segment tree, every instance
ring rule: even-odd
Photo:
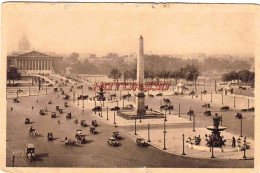
[[[121,76],[122,75],[120,71],[116,68],[113,68],[110,73],[109,76],[109,77],[114,79],[114,82],[116,79],[118,85],[118,80]]]
[[[16,80],[20,80],[21,78],[21,74],[19,73],[17,68],[15,67],[9,67],[8,71],[7,72],[7,79],[9,80],[9,84],[10,84],[10,80],[13,80],[13,86],[14,84],[15,79]]]
[[[130,77],[130,75],[131,75],[129,71],[127,71],[129,70],[125,71],[123,75],[124,79],[124,82],[127,82]]]
[[[130,78],[131,78],[133,82],[134,84],[134,82],[137,78],[137,69],[135,68],[131,70],[130,73]]]

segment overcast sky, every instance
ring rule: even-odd
[[[104,55],[109,52],[116,52],[120,54],[138,53],[138,39],[141,34],[144,38],[144,44],[145,53],[150,54],[179,54],[192,53],[223,54],[254,55],[254,21],[254,14],[248,10],[225,7],[227,8],[199,6],[192,6],[186,7],[182,5],[172,5],[163,7],[162,4],[153,6],[149,4],[136,5],[138,4],[108,4],[104,5],[100,4],[51,4],[53,5],[41,4],[21,5],[4,5],[2,17],[6,17],[5,24],[7,43],[7,49],[9,52],[17,49],[18,42],[24,33],[28,39],[32,48],[43,51],[54,51],[57,53],[68,53],[72,52],[87,53],[94,53],[98,55]]]

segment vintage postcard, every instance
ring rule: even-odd
[[[7,2],[2,4],[1,37],[1,113],[1,170],[9,172],[62,171],[67,167],[66,171],[113,172],[153,172],[164,171],[185,172],[189,170],[175,168],[221,168],[209,170],[213,172],[239,171],[244,167],[243,172],[259,172],[259,118],[257,114],[258,106],[256,98],[259,85],[257,74],[259,63],[259,5],[250,4],[191,4],[169,3],[57,3]],[[208,172],[208,169],[189,169],[190,172]],[[123,169],[102,169],[100,168],[125,168]]]

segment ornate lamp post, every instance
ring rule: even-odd
[[[183,133],[182,137],[183,143],[183,150],[182,155],[186,155],[184,151],[184,145],[185,135]]]
[[[77,100],[77,105],[79,105],[79,94]]]
[[[102,102],[101,104],[101,118],[102,116]]]
[[[201,92],[201,101],[202,99],[202,90]]]
[[[180,116],[180,103],[179,105],[179,118]]]
[[[136,117],[135,119],[135,134],[133,135],[137,135],[136,130]]]
[[[195,132],[195,113],[193,116],[193,132]]]
[[[211,103],[212,101],[212,91],[211,93]]]
[[[222,93],[222,105],[223,103],[223,91]]]
[[[191,117],[192,115],[191,110],[191,106],[190,108],[190,117],[189,121],[191,121]]]
[[[240,120],[240,137],[244,137],[242,135],[242,122],[243,116]]]
[[[211,151],[212,153],[211,158],[215,158],[214,155],[214,150],[213,152],[214,148],[214,143],[212,137],[211,138],[211,147],[212,147]]]
[[[73,104],[75,101],[75,90],[73,93]]]
[[[164,136],[164,146],[163,150],[166,150],[165,137],[166,139],[166,128],[165,123],[166,121],[164,119],[164,132],[163,130]]]
[[[124,106],[124,96],[123,98],[123,108]]]
[[[236,107],[235,101],[236,97],[234,95],[234,107]]]
[[[249,110],[250,105],[249,102],[250,104],[249,98],[248,96],[248,108]]]
[[[166,107],[165,110],[165,121],[167,121],[166,114]]]
[[[148,142],[151,142],[150,137],[150,124],[148,122]]]
[[[243,140],[244,144],[244,154],[243,159],[247,159],[246,154],[246,137],[244,137],[244,142]]]
[[[115,119],[115,110],[114,112],[114,123],[112,124],[116,124]]]

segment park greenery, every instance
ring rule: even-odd
[[[13,81],[13,85],[14,85],[14,81],[16,80],[20,80],[21,78],[21,74],[19,73],[17,68],[12,66],[8,68],[7,73],[7,78],[9,81],[9,86],[10,84],[11,79]]]
[[[241,70],[237,72],[235,71],[230,71],[232,72],[222,74],[221,79],[222,81],[227,82],[231,82],[244,84],[254,86],[255,80],[255,73],[253,72],[248,71],[250,70]]]

